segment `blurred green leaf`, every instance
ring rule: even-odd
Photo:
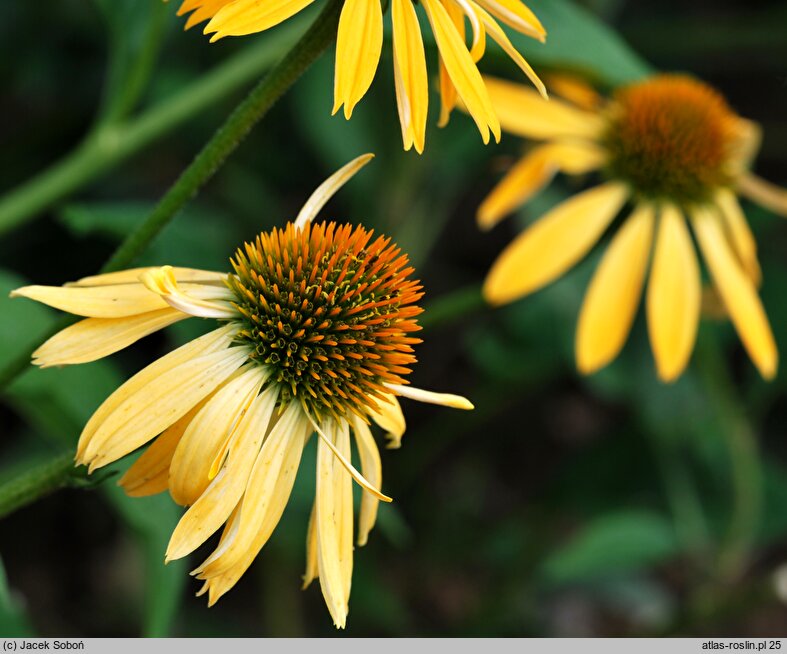
[[[35,632],[26,617],[22,608],[14,598],[8,584],[8,582],[2,561],[0,558],[0,633],[5,637],[27,637],[34,636]]]
[[[542,566],[542,573],[548,582],[558,584],[587,581],[612,575],[628,574],[660,563],[675,555],[678,549],[675,535],[668,518],[657,513],[643,510],[631,510],[602,516],[587,525],[565,545],[549,557]]]
[[[165,637],[171,635],[185,583],[189,579],[186,561],[180,560],[164,565],[164,555],[172,532],[180,516],[181,510],[166,493],[144,498],[129,498],[116,484],[106,484],[103,492],[118,514],[135,536],[145,561],[146,577],[142,636],[147,637]]]

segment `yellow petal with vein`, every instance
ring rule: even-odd
[[[725,239],[717,218],[705,209],[697,209],[692,214],[693,224],[702,253],[717,289],[723,300],[732,321],[750,357],[765,379],[771,379],[775,376],[778,364],[778,354],[774,338],[764,309],[752,283],[739,264]]]
[[[392,0],[392,13],[395,83],[398,113],[402,131],[404,149],[408,150],[414,145],[417,152],[422,153],[424,148],[428,103],[428,87],[426,63],[422,38],[416,12],[411,0]]]
[[[317,547],[318,549],[317,538],[316,511],[316,498],[310,514],[307,531],[306,556],[306,567],[303,579],[302,589],[307,588],[313,580],[319,577],[319,569]]]
[[[368,425],[355,415],[353,421],[353,430],[361,462],[361,467],[364,477],[377,487],[382,487],[382,468],[380,454]],[[379,500],[370,493],[362,492],[361,497],[357,544],[362,547],[368,540],[368,535],[375,523],[379,505]]]
[[[479,5],[484,8],[497,18],[517,30],[540,41],[545,41],[546,31],[534,13],[523,3],[518,0],[473,0]]]
[[[144,273],[156,271],[160,267],[143,267],[81,278],[75,282],[66,283],[66,286],[98,286],[122,284],[141,284],[140,278]],[[222,284],[227,277],[226,273],[179,267],[172,267],[175,278],[179,283],[216,284]]]
[[[315,0],[266,0],[262,2],[258,0],[236,0],[218,11],[205,28],[204,34],[216,33],[211,37],[211,42],[227,36],[240,36],[264,31],[284,21],[310,5]]]
[[[542,217],[513,241],[496,260],[486,278],[483,291],[487,301],[494,305],[504,304],[535,291],[558,278],[585,256],[600,237],[622,207],[627,197],[627,188],[622,184],[610,182],[586,191],[563,202]]]
[[[661,211],[647,296],[647,318],[651,344],[659,378],[665,382],[672,382],[680,376],[689,361],[695,342],[701,307],[701,288],[700,273],[694,248],[685,220],[676,207],[667,204]]]
[[[729,234],[732,245],[743,267],[755,286],[759,286],[761,279],[761,271],[757,255],[757,245],[746,218],[734,193],[727,189],[718,190],[715,200],[717,207],[721,214]]]
[[[457,102],[457,95],[456,90],[451,80],[442,58],[438,57],[439,63],[439,86],[441,101],[441,109],[438,126],[443,127],[448,123],[451,113]],[[464,14],[455,3],[448,3],[445,7],[462,41],[464,42],[465,36],[465,29]]]
[[[33,363],[42,367],[47,367],[90,362],[112,354],[132,344],[143,337],[190,316],[171,308],[166,308],[155,311],[122,318],[87,318],[59,332],[36,350],[33,355]]]
[[[167,304],[163,299],[147,290],[143,285],[121,285],[82,287],[26,286],[11,292],[10,297],[25,297],[69,313],[86,317],[103,318],[117,318],[131,316],[167,308]]]
[[[341,13],[338,28],[335,63],[334,94],[334,115],[343,104],[345,119],[350,119],[354,107],[370,87],[377,69],[382,48],[383,26],[382,8],[379,0],[345,0]]]
[[[579,318],[576,340],[577,367],[584,374],[590,374],[603,367],[616,357],[625,343],[635,316],[640,300],[652,242],[654,217],[653,208],[642,204],[624,223],[608,247],[596,271],[586,294]]]

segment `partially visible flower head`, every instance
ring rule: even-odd
[[[646,302],[649,334],[659,377],[668,383],[681,375],[689,360],[695,343],[703,296],[700,269],[689,227],[693,231],[716,291],[752,360],[766,379],[776,375],[778,353],[767,318],[756,291],[761,278],[754,239],[737,199],[738,192],[782,215],[787,215],[787,193],[749,173],[750,163],[759,146],[759,130],[754,124],[736,115],[719,93],[703,83],[684,75],[660,75],[620,88],[610,101],[596,100],[592,88],[583,93],[574,81],[553,87],[565,89],[569,103],[553,99],[548,105],[529,89],[501,80],[486,79],[495,107],[506,130],[540,142],[519,161],[478,208],[479,225],[488,229],[547,185],[558,171],[580,176],[597,170],[607,181],[558,205],[522,234],[502,252],[487,276],[483,292],[490,303],[502,304],[534,292],[561,276],[589,252],[628,201],[635,208],[614,236],[591,282],[580,314],[576,340],[577,365],[582,373],[593,373],[613,360],[626,342],[650,268]]]
[[[76,459],[94,471],[153,441],[119,481],[129,495],[144,496],[168,490],[175,501],[189,507],[175,529],[167,550],[167,561],[191,554],[224,525],[217,549],[193,572],[203,581],[211,605],[234,586],[270,537],[287,503],[306,442],[315,432],[318,436],[317,490],[309,528],[305,585],[317,577],[336,626],[345,626],[351,584],[354,528],[352,478],[362,486],[357,542],[364,545],[375,521],[379,501],[391,501],[379,489],[382,481],[381,458],[369,424],[375,422],[388,432],[389,447],[398,447],[406,426],[397,396],[464,409],[473,408],[463,397],[412,389],[404,379],[415,360],[413,349],[421,288],[405,255],[389,240],[359,226],[311,223],[314,216],[336,190],[371,158],[367,155],[352,162],[328,179],[311,197],[294,223],[262,234],[235,253],[232,274],[171,267],[137,269],[86,278],[62,287],[27,286],[12,292],[86,318],[47,340],[33,355],[40,366],[82,363],[106,356],[167,325],[194,316],[218,320],[222,325],[154,362],[122,385],[96,410],[81,434]],[[362,471],[351,463],[351,437],[355,440]]]
[[[440,125],[445,125],[459,98],[475,121],[485,144],[489,141],[490,130],[496,140],[500,140],[500,124],[476,64],[484,55],[487,36],[499,44],[546,98],[546,89],[533,70],[509,40],[498,21],[524,34],[543,42],[547,33],[533,12],[519,0],[420,0],[438,47],[441,104]],[[333,114],[344,106],[344,116],[349,119],[354,108],[371,86],[381,56],[383,37],[382,0],[344,0],[337,36]],[[413,147],[420,153],[424,148],[429,89],[425,55],[421,29],[413,0],[391,0],[394,69],[397,104],[405,149]],[[190,13],[186,28],[208,20],[205,34],[212,34],[212,41],[228,36],[238,36],[264,31],[291,17],[311,4],[314,0],[280,0],[262,3],[258,0],[183,0],[178,14]],[[466,44],[466,25],[470,25],[471,45]]]

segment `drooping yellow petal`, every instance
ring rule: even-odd
[[[170,306],[188,315],[205,318],[222,319],[232,319],[238,317],[238,312],[231,304],[236,298],[230,289],[213,285],[179,285],[171,266],[164,266],[145,272],[140,276],[140,280],[147,290],[154,294],[158,295]]]
[[[337,505],[338,499],[335,492],[335,475],[348,474],[337,462],[337,458],[334,454],[335,426],[327,426],[328,436],[334,448],[328,447],[328,440],[322,439],[318,441],[316,496],[316,519],[317,547],[320,585],[326,604],[335,624],[339,628],[344,628],[348,611],[342,571],[342,553],[339,542],[339,530]]]
[[[87,318],[64,329],[48,340],[33,353],[33,363],[42,367],[47,367],[90,362],[112,354],[132,344],[143,337],[190,316],[170,307],[164,309],[122,318]]]
[[[408,386],[386,383],[385,386],[398,395],[420,402],[439,405],[462,410],[471,410],[475,407],[468,399],[458,395],[443,393],[438,393]]]
[[[158,267],[143,267],[85,277],[73,282],[65,284],[65,286],[99,286],[121,284],[141,284],[139,280],[142,274],[158,269]],[[222,285],[227,276],[226,273],[179,267],[172,267],[173,274],[179,283],[211,284]]]
[[[185,0],[180,6],[177,13],[179,16],[192,11],[183,29],[188,29],[195,25],[211,18],[223,7],[235,0]]]
[[[316,498],[310,514],[307,531],[306,554],[306,567],[303,579],[302,589],[307,588],[313,580],[319,577],[318,549],[316,515]]]
[[[368,425],[357,416],[353,416],[353,430],[361,462],[361,468],[364,475],[372,484],[378,487],[382,486],[382,468],[380,454]],[[359,514],[359,521],[357,542],[359,546],[365,545],[368,539],[368,535],[375,523],[379,505],[379,500],[369,493],[363,492],[361,496],[361,504]]]
[[[716,205],[721,214],[729,234],[732,245],[743,267],[755,286],[759,286],[761,279],[761,271],[757,255],[757,245],[746,218],[734,193],[727,189],[722,189],[717,192],[715,199]]]
[[[98,318],[118,318],[136,315],[164,309],[168,306],[161,298],[141,285],[126,284],[89,287],[79,287],[73,286],[65,287],[43,286],[34,285],[20,288],[11,292],[10,297],[25,297],[75,315]]]
[[[166,560],[173,560],[181,558],[192,552],[210,537],[229,517],[244,493],[251,470],[268,429],[278,395],[278,387],[272,386],[256,398],[240,421],[233,439],[233,443],[225,464],[202,495],[185,513],[174,530],[167,549]]]
[[[190,423],[178,445],[172,461],[169,480],[170,492],[174,501],[182,505],[192,505],[205,490],[213,478],[210,474],[212,465],[230,438],[240,418],[260,391],[265,378],[265,371],[255,364],[250,364],[233,379],[217,391]]]
[[[438,126],[443,127],[448,123],[451,113],[457,102],[457,96],[456,89],[451,81],[450,76],[441,57],[438,56],[439,66],[439,85],[441,101],[441,109]],[[465,38],[465,31],[464,14],[455,3],[449,3],[444,5],[449,16],[454,24],[461,41],[464,42]]]
[[[130,497],[138,497],[156,494],[167,490],[170,465],[177,446],[190,422],[201,407],[200,403],[157,437],[117,483],[119,484]]]
[[[553,98],[548,101],[544,100],[539,94],[523,85],[495,78],[484,76],[484,80],[491,102],[504,130],[510,133],[534,139],[577,138],[595,141],[599,140],[605,127],[604,121],[598,114],[585,111]]]
[[[313,220],[319,212],[335,193],[345,184],[363,167],[373,158],[375,154],[367,153],[352,160],[330,176],[315,190],[303,206],[294,222],[294,226],[301,229]]]
[[[93,414],[84,428],[79,440],[76,458],[78,462],[84,462],[86,450],[100,426],[129,398],[163,375],[192,359],[208,354],[226,349],[233,339],[236,328],[231,325],[226,325],[192,341],[171,352],[143,369],[118,388]]]
[[[233,347],[228,349],[194,358],[185,362],[150,381],[147,385],[125,399],[99,426],[83,453],[82,462],[89,463],[91,472],[126,455],[153,438],[175,422],[215,389],[248,359],[248,349],[244,347]]]
[[[204,34],[213,34],[211,42],[227,36],[240,36],[264,31],[280,23],[296,14],[312,3],[315,0],[267,0],[263,2],[259,0],[236,0],[220,9],[214,16],[205,28]]]
[[[402,131],[404,149],[408,150],[414,145],[417,152],[422,154],[424,147],[428,105],[428,90],[427,71],[423,43],[417,16],[411,0],[392,0],[393,49],[394,53],[394,73],[398,113]]]
[[[344,603],[348,604],[350,595],[353,564],[353,523],[354,519],[353,510],[352,481],[351,476],[341,469],[335,469],[334,482],[335,516],[337,526],[338,544]],[[343,457],[349,460],[351,456],[351,448],[348,422],[344,420],[336,427],[336,447]]]
[[[603,367],[617,356],[626,341],[640,301],[653,235],[654,211],[649,205],[641,205],[625,222],[608,247],[596,271],[586,294],[579,318],[576,339],[576,357],[579,371],[584,374],[590,374]]]
[[[422,0],[430,22],[440,54],[450,78],[457,92],[479,129],[484,143],[488,143],[490,130],[498,142],[500,138],[500,125],[481,76],[451,18],[439,0]]]
[[[350,119],[354,107],[369,89],[377,69],[382,48],[383,26],[382,8],[379,0],[345,0],[340,16],[336,47],[333,115],[344,105],[345,118]]]
[[[551,210],[509,244],[493,265],[485,281],[483,292],[487,301],[494,305],[504,304],[541,288],[559,277],[579,261],[597,241],[623,205],[628,193],[624,184],[609,182],[570,198]]]
[[[654,355],[658,376],[663,382],[672,382],[680,376],[689,361],[695,342],[701,308],[701,284],[699,267],[690,235],[684,219],[678,209],[672,205],[665,205],[661,211],[647,296],[647,319],[651,345]]]
[[[386,431],[386,436],[389,440],[387,445],[387,449],[398,449],[401,445],[401,440],[406,430],[406,422],[400,405],[396,396],[392,395],[387,395],[388,402],[378,401],[378,411],[369,410],[369,414],[376,424]]]
[[[787,217],[787,189],[779,187],[751,173],[745,173],[738,181],[738,190],[746,197],[758,204],[783,217]]]
[[[270,537],[279,521],[289,498],[303,450],[305,433],[303,425],[308,423],[298,403],[291,403],[266,438],[256,458],[241,502],[238,525],[231,538],[222,546],[196,571],[206,578],[220,574],[235,566],[253,550],[256,555]]]
[[[546,40],[546,30],[533,12],[523,3],[519,0],[473,0],[479,5],[484,8],[497,18],[518,31],[534,38],[542,42]]]
[[[706,209],[696,208],[692,214],[694,228],[705,261],[715,284],[733,323],[750,357],[764,378],[771,379],[775,376],[778,363],[778,354],[774,338],[764,309],[752,283],[736,259],[724,235],[717,218]]]

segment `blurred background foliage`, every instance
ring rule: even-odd
[[[469,118],[456,113],[446,129],[436,129],[437,99],[433,94],[426,154],[403,153],[395,111],[390,47],[386,47],[375,84],[349,123],[330,115],[333,52],[327,53],[275,107],[210,183],[163,232],[139,262],[223,269],[237,244],[293,216],[313,188],[335,168],[367,150],[378,156],[324,211],[324,217],[361,221],[395,237],[410,254],[427,289],[424,339],[413,381],[421,386],[464,393],[478,406],[471,415],[406,404],[409,427],[401,451],[384,452],[385,490],[397,500],[384,508],[368,546],[356,550],[348,636],[786,635],[787,533],[787,373],[768,385],[759,379],[728,324],[705,320],[690,370],[673,387],[657,384],[641,315],[621,358],[600,374],[580,379],[573,367],[573,335],[580,303],[597,255],[545,291],[500,311],[482,309],[477,286],[497,253],[521,227],[574,189],[563,180],[488,235],[476,232],[474,210],[522,146],[514,137],[484,148]],[[8,290],[26,283],[59,284],[95,272],[134,225],[138,224],[251,85],[281,56],[316,13],[309,12],[265,34],[208,45],[197,29],[183,34],[173,6],[150,0],[8,1],[0,3],[0,192],[8,194],[0,203],[0,367],[37,340],[56,320],[55,312],[31,302],[7,300]],[[272,540],[236,588],[209,611],[187,572],[198,559],[163,566],[163,551],[180,511],[166,495],[130,501],[113,483],[127,461],[91,481],[75,475],[66,488],[0,521],[0,634],[92,636],[334,636],[318,587],[300,591],[306,527],[314,485],[314,451],[308,449],[292,499]],[[539,72],[577,72],[605,90],[658,69],[691,71],[718,87],[741,114],[762,123],[765,139],[755,169],[776,183],[787,184],[787,4],[780,0],[738,1],[529,0],[550,33],[547,46],[513,36]],[[69,456],[85,420],[122,379],[206,327],[197,319],[168,328],[110,359],[72,368],[27,371],[6,388],[0,403],[0,483]],[[787,226],[772,215],[748,205],[765,272],[762,293],[781,351],[787,350]],[[511,63],[491,50],[484,71],[519,79]],[[47,168],[30,193],[11,194]]]

